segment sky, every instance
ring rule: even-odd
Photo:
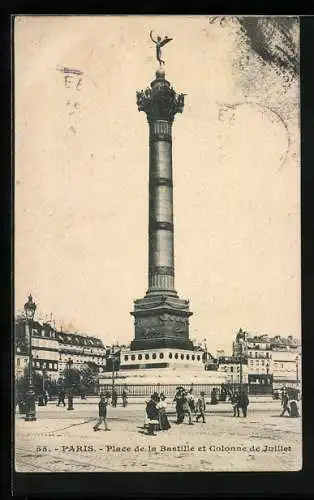
[[[163,50],[166,76],[177,92],[186,93],[184,113],[176,116],[173,128],[174,219],[176,288],[180,297],[191,299],[190,339],[207,340],[207,348],[214,353],[219,347],[230,353],[235,334],[240,327],[252,333],[300,337],[300,164],[299,141],[299,89],[297,81],[287,86],[283,77],[246,50],[234,25],[210,24],[207,16],[20,16],[15,19],[15,306],[19,312],[31,292],[37,305],[37,319],[53,318],[57,327],[101,337],[105,344],[130,342],[135,334],[131,314],[134,299],[143,297],[147,289],[148,238],[148,127],[145,114],[137,111],[136,91],[147,87],[154,78],[157,65],[154,46],[149,37],[149,31],[174,38]],[[65,80],[63,66],[80,70],[82,75]]]

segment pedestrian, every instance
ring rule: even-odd
[[[148,435],[151,435],[156,436],[155,430],[159,424],[159,413],[158,411],[156,398],[152,395],[150,400],[147,403],[146,408],[147,420],[146,420],[148,427]]]
[[[189,406],[192,413],[196,413],[196,409],[195,400],[193,393],[193,388],[190,388],[189,392],[187,397]]]
[[[296,418],[300,416],[299,410],[298,407],[297,400],[294,399],[290,401],[290,417]]]
[[[57,406],[60,406],[61,402],[65,408],[66,405],[65,402],[65,391],[62,389],[61,389],[58,395],[58,401]]]
[[[68,392],[68,405],[67,410],[74,410],[75,408],[73,406],[73,391],[71,388]]]
[[[109,400],[110,394],[108,391],[106,394],[100,394],[100,400],[98,404],[99,412],[99,418],[97,422],[94,427],[93,426],[94,431],[98,431],[101,424],[102,423],[104,423],[105,429],[105,431],[111,431],[108,427],[107,420],[107,408]]]
[[[217,392],[216,388],[213,388],[211,392],[211,400],[210,404],[213,405],[214,405],[218,404],[217,393]]]
[[[242,390],[242,391],[239,396],[239,398],[238,407],[242,409],[243,417],[246,417],[247,415],[247,408],[249,404],[249,400],[248,395],[246,391]]]
[[[189,421],[189,425],[193,425],[192,418],[192,414],[188,401],[188,394],[183,388],[182,395],[182,404],[183,420],[186,413],[187,414],[188,414]]]
[[[154,400],[158,403],[160,400],[160,396],[158,392],[154,392],[153,395]]]
[[[285,392],[284,391],[282,398],[282,403],[283,409],[281,414],[280,415],[280,416],[284,416],[284,415],[287,411],[288,415],[290,415],[289,400],[288,394]]]
[[[285,397],[287,394],[286,387],[284,386],[282,386],[281,391],[281,403],[283,407],[285,405],[283,404],[285,399]]]
[[[47,390],[44,390],[43,397],[45,407],[46,406],[47,406],[48,401],[49,399],[49,395]]]
[[[240,415],[239,398],[239,394],[238,392],[234,392],[231,397],[231,401],[233,408],[233,417],[239,417]]]
[[[112,399],[111,404],[112,402],[112,407],[116,407],[117,405],[117,397],[118,397],[117,393],[115,389],[113,389],[112,392]]]
[[[167,410],[166,396],[162,393],[159,398],[159,402],[157,402],[157,408],[159,412],[159,429],[162,430],[167,430],[172,427],[171,426],[168,419],[166,410]]]
[[[227,393],[226,389],[225,384],[221,384],[220,398],[220,402],[221,401],[225,402],[226,401]]]
[[[196,422],[198,422],[200,417],[201,418],[202,418],[203,423],[205,423],[205,416],[206,406],[205,397],[205,392],[201,391],[200,396],[198,399],[197,404],[197,408],[198,412],[196,416]]]
[[[184,419],[183,402],[182,397],[182,393],[183,387],[180,386],[176,388],[176,393],[174,399],[175,404],[176,402],[176,410],[177,418],[176,422],[177,424],[181,424],[182,423]]]
[[[125,407],[127,406],[128,402],[128,397],[127,390],[124,388],[122,392],[122,406]]]

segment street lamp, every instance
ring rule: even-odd
[[[115,357],[114,350],[115,344],[114,346],[113,344],[111,353],[112,367],[112,394],[114,394],[115,384],[115,375],[116,361],[117,361]]]
[[[240,393],[242,393],[243,387],[243,368],[242,364],[243,346],[243,340],[241,339],[239,339],[240,357]]]
[[[206,345],[207,339],[205,338],[203,339],[204,347],[204,361],[206,365],[207,359],[207,343]]]
[[[68,391],[68,405],[67,410],[74,410],[73,401],[73,394],[71,386]],[[73,365],[73,361],[69,356],[67,364],[69,372],[68,374],[68,378],[70,381],[71,384],[71,378],[70,374],[72,363]]]
[[[299,383],[299,357],[297,354],[296,359],[296,376],[297,386]]]
[[[29,359],[28,382],[28,390],[26,394],[26,412],[25,421],[36,421],[36,409],[35,402],[36,398],[33,383],[33,368],[32,345],[32,334],[33,320],[36,309],[36,305],[31,295],[29,295],[28,300],[25,304],[24,307],[28,332],[29,354]]]
[[[44,368],[42,370],[42,390],[44,394],[45,388],[45,379],[47,374],[47,370]]]

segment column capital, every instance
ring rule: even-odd
[[[184,106],[184,93],[177,94],[176,92],[170,84],[165,78],[165,73],[161,70],[156,71],[156,79],[151,84],[151,85],[144,90],[137,91],[136,93],[138,110],[146,113],[148,121],[151,123],[157,120],[165,120],[171,122],[173,121],[176,113],[182,113]]]

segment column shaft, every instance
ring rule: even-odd
[[[169,291],[175,292],[174,287],[174,239],[173,216],[173,193],[172,170],[172,144],[171,131],[172,123],[165,120],[156,120],[150,123],[150,143],[149,180],[149,271],[148,284],[149,288],[148,293],[155,293]]]

